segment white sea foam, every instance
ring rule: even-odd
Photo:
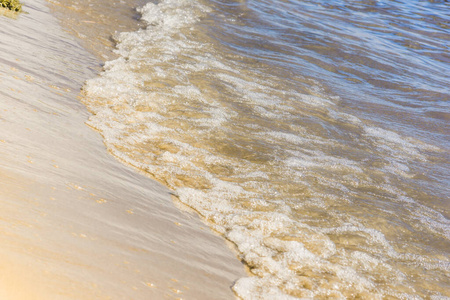
[[[400,269],[405,268],[416,277],[415,269],[403,264],[402,244],[389,235],[394,223],[421,221],[420,231],[441,235],[450,227],[447,220],[433,209],[421,210],[414,193],[396,181],[413,180],[417,174],[414,165],[428,161],[426,152],[439,149],[392,131],[378,127],[339,109],[339,98],[327,95],[316,80],[308,80],[310,95],[287,81],[282,82],[259,63],[248,63],[245,56],[234,55],[207,34],[201,25],[215,10],[195,1],[164,0],[157,4],[149,3],[140,10],[148,26],[138,31],[118,35],[117,53],[122,57],[106,64],[101,77],[87,81],[85,102],[95,114],[88,124],[102,132],[108,149],[123,161],[148,172],[175,191],[181,201],[196,210],[211,227],[236,245],[241,258],[249,267],[253,277],[239,279],[232,289],[243,299],[280,299],[324,297],[346,298],[355,297],[378,299],[390,295],[413,295],[414,285]],[[446,271],[442,268],[435,272],[442,279]],[[412,256],[408,261],[415,261],[420,256]],[[396,285],[401,285],[403,290],[396,290]]]

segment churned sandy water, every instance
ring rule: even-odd
[[[62,29],[44,0],[23,1],[25,12],[14,19],[0,15],[0,278],[0,299],[229,299],[234,297],[230,287],[234,280],[245,275],[243,266],[220,238],[214,234],[193,215],[176,208],[170,196],[170,190],[118,162],[108,154],[99,134],[84,124],[89,114],[78,98],[80,88],[84,80],[95,76],[101,64],[99,59],[79,45],[78,41]]]
[[[88,80],[83,87],[82,101],[92,113],[87,124],[100,132],[110,153],[125,163],[134,166],[174,190],[181,201],[198,212],[208,225],[236,244],[240,257],[249,267],[252,276],[241,277],[232,288],[243,299],[336,298],[403,299],[448,297],[449,260],[448,125],[448,29],[448,3],[440,1],[342,1],[307,0],[303,1],[265,0],[232,1],[212,0],[158,0],[149,2],[137,10],[141,16],[132,29],[113,34],[116,45],[113,56],[101,51],[101,57],[109,57],[100,75]],[[127,27],[118,13],[120,5],[106,9],[105,17],[95,19],[99,12],[87,10],[77,1],[71,1],[70,10],[87,11],[89,30],[70,24],[69,28],[86,41],[108,35],[95,31],[112,20]]]

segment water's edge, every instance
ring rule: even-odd
[[[242,265],[224,244],[222,239],[213,234],[195,216],[183,213],[173,205],[168,189],[118,162],[107,153],[100,135],[84,124],[90,114],[78,98],[83,81],[96,75],[100,68],[99,60],[79,45],[79,41],[63,31],[43,0],[24,1],[24,13],[15,20],[0,16],[0,95],[2,99],[0,106],[0,229],[1,256],[0,295],[8,299],[128,299],[143,299],[182,296],[194,299],[210,299],[214,295],[221,299],[230,299],[234,295],[229,287],[235,279],[245,275]]]

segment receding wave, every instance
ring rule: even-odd
[[[84,102],[93,114],[87,124],[101,132],[108,150],[119,159],[148,173],[174,190],[182,202],[196,210],[212,228],[237,245],[240,257],[254,276],[239,279],[232,289],[243,299],[282,299],[290,297],[363,298],[450,296],[445,283],[448,279],[450,264],[448,258],[450,223],[447,217],[427,203],[432,190],[422,183],[440,184],[423,170],[439,165],[442,149],[438,146],[377,125],[372,121],[346,109],[339,94],[330,92],[330,87],[307,72],[295,74],[282,57],[273,57],[277,64],[257,50],[268,46],[273,53],[286,51],[283,45],[269,42],[257,44],[252,54],[239,52],[239,37],[251,33],[227,31],[216,34],[227,24],[240,27],[239,15],[228,17],[229,9],[239,9],[242,14],[250,14],[239,1],[226,4],[176,0],[164,0],[157,3],[149,3],[139,10],[147,27],[135,32],[122,33],[116,37],[118,59],[106,63],[102,75],[86,82]]]

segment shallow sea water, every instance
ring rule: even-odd
[[[211,228],[236,245],[240,257],[254,276],[239,279],[232,288],[243,299],[287,299],[291,297],[380,299],[385,298],[412,299],[449,297],[450,250],[449,173],[449,35],[450,5],[444,1],[251,1],[211,1],[163,0],[149,2],[137,10],[143,16],[134,30],[113,35],[117,45],[115,58],[105,63],[103,74],[86,82],[82,100],[93,114],[87,124],[101,132],[109,152],[124,162],[144,171],[173,190],[181,201],[198,212]]]

